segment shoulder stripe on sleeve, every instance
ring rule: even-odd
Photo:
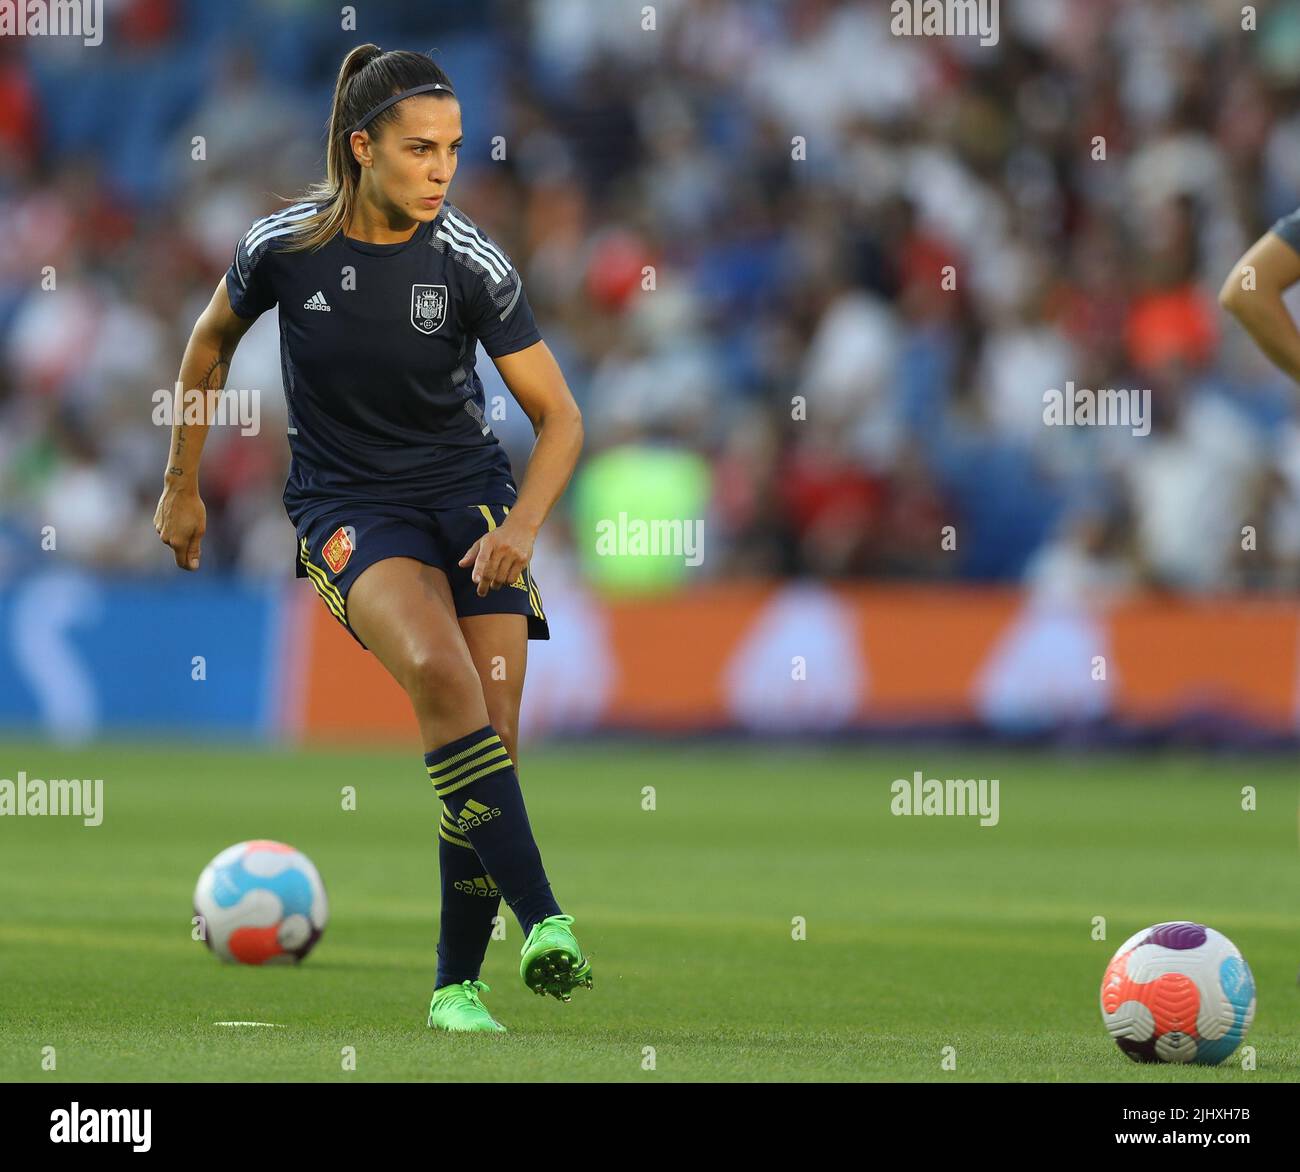
[[[273,235],[283,234],[279,231],[283,226],[290,225],[287,230],[292,231],[294,223],[308,218],[315,213],[315,205],[300,205],[261,221],[252,227],[245,238],[245,247],[250,254],[262,243]]]
[[[481,236],[471,230],[467,230],[452,222],[450,214],[440,229],[447,232],[459,243],[467,249],[483,258],[485,264],[500,271],[503,275],[511,270],[511,265],[501,254],[486,243]]]
[[[291,224],[263,234],[258,241],[256,247],[274,238],[291,234],[299,229],[297,225]]]
[[[278,221],[291,214],[315,206],[311,203],[305,201],[281,209],[258,219],[254,222],[249,230],[249,234],[255,233],[260,228],[272,222]]]
[[[457,231],[447,224],[447,231],[440,227],[436,235],[448,244],[450,248],[474,260],[487,271],[495,282],[500,283],[505,279],[506,274],[491,255],[480,249],[473,243],[460,240],[450,233]]]
[[[516,281],[514,293],[510,301],[504,310],[499,315],[499,320],[504,321],[513,310],[519,298],[522,291],[522,282]]]
[[[507,271],[512,267],[504,253],[473,225],[457,216],[452,211],[448,210],[446,218],[447,223],[459,229],[496,258]]]

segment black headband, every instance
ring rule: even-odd
[[[450,87],[441,83],[429,83],[404,90],[390,97],[372,109],[349,130],[349,135],[362,130],[375,118],[381,113],[396,103],[416,94],[434,91],[442,91],[453,97],[455,96]]]

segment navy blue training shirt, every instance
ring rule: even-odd
[[[225,282],[233,311],[243,318],[255,318],[278,303],[282,367],[292,462],[283,500],[294,525],[338,503],[400,503],[433,509],[494,502],[512,503],[517,493],[507,456],[485,419],[484,389],[474,367],[477,340],[494,359],[527,347],[542,339],[517,272],[502,249],[452,205],[445,202],[438,215],[401,244],[373,244],[348,238],[341,231],[317,251],[285,251],[290,236],[317,206],[303,202],[257,221],[239,243]]]

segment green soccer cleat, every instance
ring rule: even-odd
[[[479,991],[490,992],[490,987],[481,980],[466,980],[458,984],[451,984],[436,989],[430,1003],[427,1025],[432,1028],[463,1032],[473,1031],[506,1032],[506,1027],[494,1020],[479,998]]]
[[[592,987],[590,959],[584,956],[578,942],[568,927],[575,919],[568,915],[552,915],[535,924],[521,950],[520,974],[529,988],[539,995],[548,993],[565,1002],[571,1001],[570,991],[577,986]]]

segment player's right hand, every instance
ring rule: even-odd
[[[200,564],[201,540],[206,530],[206,510],[196,488],[190,490],[167,487],[162,493],[155,513],[154,527],[163,543],[172,549],[178,568],[196,571]]]

